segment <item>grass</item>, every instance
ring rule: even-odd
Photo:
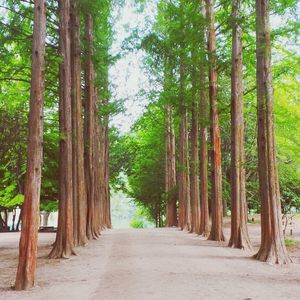
[[[285,242],[286,247],[288,248],[300,245],[300,242],[293,239],[286,239]]]

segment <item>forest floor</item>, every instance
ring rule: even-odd
[[[37,286],[28,292],[16,292],[9,289],[13,283],[16,270],[17,258],[17,250],[19,234],[13,233],[6,233],[0,234],[0,299],[46,299],[66,300],[105,299],[119,300],[152,299],[214,299],[299,299],[300,291],[300,248],[299,243],[290,248],[294,263],[288,266],[276,266],[256,261],[250,258],[251,254],[239,250],[228,248],[226,243],[211,242],[195,235],[182,232],[175,228],[171,229],[110,230],[103,232],[102,237],[97,241],[93,241],[86,247],[77,249],[78,255],[68,260],[49,260],[45,257],[49,252],[55,236],[50,233],[44,233],[39,235]],[[257,250],[259,243],[260,224],[249,224],[249,229],[253,244]],[[297,220],[293,239],[300,241],[300,220]],[[230,223],[226,222],[225,233],[228,239]]]

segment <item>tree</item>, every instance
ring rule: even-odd
[[[166,104],[165,107],[165,151],[166,155],[165,162],[165,191],[167,199],[166,216],[166,226],[169,227],[177,226],[177,204],[176,181],[176,167],[175,138],[173,120],[172,112],[173,113],[172,107],[170,104]]]
[[[98,146],[97,142],[100,142],[97,135],[96,118],[95,71],[93,60],[93,16],[89,13],[85,15],[85,35],[86,49],[85,72],[85,149],[85,164],[87,196],[87,235],[88,239],[97,239],[100,234],[99,228],[97,228],[96,213],[96,197],[95,193],[97,188],[95,178],[95,172],[96,165],[99,166],[97,161],[95,158],[95,151]]]
[[[191,226],[191,232],[196,232],[194,233],[200,234],[200,219],[201,215],[200,204],[199,176],[199,119],[199,99],[197,91],[197,77],[196,75],[197,71],[195,65],[192,68],[192,104],[191,137],[191,157],[190,168],[191,176],[190,174],[191,204],[192,215]],[[192,60],[195,61],[195,53],[196,52],[192,51]]]
[[[188,129],[188,115],[186,93],[186,80],[185,49],[185,38],[184,33],[185,23],[184,8],[183,1],[180,1],[180,5],[179,9],[180,13],[180,25],[182,30],[179,34],[180,39],[179,44],[180,51],[179,58],[179,113],[180,117],[179,140],[179,160],[178,183],[179,214],[178,224],[181,229],[190,230],[191,222],[190,192],[189,162],[189,152]]]
[[[200,33],[200,86],[200,156],[200,173],[199,171],[200,179],[200,198],[201,206],[200,229],[200,233],[204,236],[208,236],[209,232],[209,217],[208,194],[208,164],[207,141],[208,137],[207,128],[207,108],[206,85],[206,77],[205,66],[206,62],[205,39],[205,23],[206,19],[205,16],[206,12],[205,5],[205,1],[201,0],[200,6],[201,18],[202,22],[201,23],[202,27]]]
[[[73,220],[73,189],[72,152],[72,110],[71,87],[71,42],[69,26],[70,22],[70,0],[59,1],[59,20],[60,42],[60,52],[61,58],[59,80],[59,114],[60,136],[59,169],[59,209],[58,226],[55,243],[52,250],[49,255],[50,258],[69,258],[74,253]]]
[[[271,58],[271,48],[269,16],[269,0],[256,0],[256,22],[257,44],[257,121],[258,135],[257,139],[258,147],[258,162],[259,184],[259,195],[261,203],[261,245],[259,251],[255,256],[257,260],[272,262],[270,263],[284,264],[289,263],[291,260],[286,249],[283,233],[281,219],[281,209],[279,183],[276,156],[274,129],[274,114],[273,110],[274,100],[272,81]]]
[[[84,164],[84,142],[83,131],[82,108],[81,77],[81,59],[80,36],[80,15],[79,0],[71,0],[71,70],[72,82],[71,80],[72,89],[71,93],[72,99],[72,143],[73,159],[72,163],[73,177],[73,223],[74,245],[77,246],[81,246],[85,245],[87,241],[86,234],[86,214],[87,210],[85,181]]]
[[[34,5],[34,25],[32,51],[32,64],[31,87],[30,107],[28,127],[29,126],[27,153],[27,161],[25,191],[25,199],[23,209],[22,230],[19,247],[19,261],[15,285],[16,290],[25,290],[34,286],[37,254],[38,225],[39,217],[39,207],[41,184],[42,154],[43,152],[43,120],[45,72],[45,51],[46,29],[46,0],[35,0]]]
[[[206,0],[207,19],[209,24],[208,35],[208,45],[209,67],[209,80],[210,88],[209,86],[210,109],[210,125],[211,151],[211,187],[212,191],[211,208],[211,214],[212,222],[211,231],[209,237],[210,240],[221,241],[225,240],[222,227],[223,217],[222,192],[222,180],[221,157],[221,143],[219,123],[219,116],[217,102],[217,76],[216,53],[216,38],[214,20],[213,0]]]
[[[232,57],[231,102],[231,185],[231,236],[229,242],[230,247],[238,248],[248,250],[252,248],[247,229],[247,209],[245,185],[245,174],[244,141],[244,127],[243,104],[243,81],[242,42],[241,13],[241,0],[232,0],[232,20],[233,24],[232,37]]]

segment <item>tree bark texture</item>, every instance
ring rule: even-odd
[[[183,230],[190,230],[190,192],[189,164],[189,155],[188,132],[188,117],[186,105],[184,89],[185,89],[184,84],[185,68],[182,62],[180,68],[180,126],[179,149],[179,179],[178,183],[179,197],[179,227]]]
[[[89,13],[85,18],[85,32],[86,50],[85,73],[85,169],[87,197],[87,235],[88,239],[97,239],[100,235],[100,233],[95,216],[96,212],[95,178],[95,156],[95,150],[98,146],[96,143],[96,104],[95,81],[95,72],[93,60],[93,21],[92,17]]]
[[[256,7],[257,67],[257,98],[258,138],[258,162],[259,184],[259,195],[261,203],[261,245],[259,250],[255,257],[259,260],[279,264],[288,264],[291,260],[286,249],[281,220],[281,207],[278,175],[276,158],[276,154],[274,132],[274,111],[273,113],[274,100],[272,82],[271,57],[270,23],[269,20],[269,0],[256,0]]]
[[[190,163],[191,173],[190,178],[191,182],[190,186],[191,190],[190,192],[191,198],[191,209],[192,213],[191,226],[191,232],[198,234],[200,234],[200,219],[201,215],[200,206],[199,176],[199,119],[198,121],[199,113],[199,105],[198,100],[199,100],[198,96],[196,83],[197,83],[196,73],[196,69],[197,68],[193,67],[192,74],[192,117],[191,140],[191,159]],[[192,54],[193,61],[195,61],[194,55]]]
[[[59,1],[59,19],[60,41],[60,53],[62,61],[60,65],[59,102],[60,145],[59,160],[59,208],[58,227],[54,246],[49,256],[51,258],[69,258],[74,253],[73,232],[73,195],[72,160],[72,111],[71,88],[71,50],[70,27],[70,0],[66,0],[64,1]]]
[[[208,193],[208,152],[207,139],[208,141],[207,123],[208,119],[207,114],[207,109],[206,84],[206,77],[205,66],[206,62],[205,45],[205,30],[203,25],[203,29],[201,31],[201,51],[200,74],[200,205],[201,209],[200,228],[200,234],[204,236],[208,236],[209,232],[209,216]],[[201,14],[204,20],[206,15],[205,2],[204,0],[201,0]]]
[[[109,103],[108,94],[108,70],[102,75],[105,76],[105,83],[104,88],[103,95],[100,95],[99,107],[103,108],[104,114],[101,116],[99,116],[100,132],[100,166],[101,174],[100,172],[101,196],[101,206],[102,224],[103,228],[111,228],[110,203],[109,173],[109,120],[108,107]]]
[[[30,100],[29,123],[28,124],[29,128],[27,150],[27,165],[26,170],[25,197],[23,206],[22,229],[19,247],[19,260],[15,285],[15,290],[26,290],[34,286],[35,278],[37,255],[37,250],[40,194],[41,186],[41,175],[43,155],[43,118],[44,100],[45,78],[45,50],[46,28],[46,0],[34,0],[34,25],[33,36],[32,59],[31,89]]]
[[[210,118],[211,152],[211,168],[212,172],[211,177],[211,216],[212,222],[211,231],[209,237],[210,240],[220,241],[224,241],[225,239],[223,232],[223,215],[222,192],[222,181],[221,158],[221,143],[219,123],[219,117],[217,101],[217,76],[216,53],[216,38],[214,20],[214,12],[213,10],[214,0],[206,0],[207,17],[209,25],[208,36],[208,45],[209,67],[209,78]]]
[[[241,16],[241,0],[232,0],[232,18],[233,22],[232,39],[232,62],[231,95],[231,177],[231,236],[229,242],[230,247],[248,250],[252,249],[247,227],[247,209],[245,183],[245,170],[244,166],[245,162],[244,153],[244,127],[243,104],[243,80],[242,39]]]
[[[81,80],[81,60],[80,37],[80,21],[79,0],[71,0],[71,54],[72,98],[72,124],[73,138],[72,142],[73,156],[73,222],[74,246],[83,246],[87,244],[86,231],[86,217],[87,213],[86,194],[85,184],[84,161],[84,143],[83,130],[82,107]]]
[[[165,109],[165,150],[166,154],[165,163],[165,192],[167,197],[166,218],[166,227],[170,227],[177,226],[177,203],[176,190],[175,192],[176,186],[176,167],[175,144],[175,137],[173,123],[172,111],[172,107],[170,104],[166,104]]]
[[[105,172],[103,158],[104,157],[102,143],[103,134],[99,119],[100,119],[97,114],[98,108],[95,111],[95,122],[94,127],[95,125],[94,146],[93,153],[94,163],[93,161],[94,169],[94,177],[95,183],[93,187],[94,189],[94,209],[92,218],[93,230],[99,236],[102,228],[105,228],[104,222],[105,216],[104,217],[105,201],[105,193],[104,176]],[[96,91],[95,99],[98,99],[98,95]]]

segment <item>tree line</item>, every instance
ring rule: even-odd
[[[1,49],[4,59],[1,74],[1,114],[14,117],[1,122],[1,141],[6,142],[8,148],[1,148],[1,183],[2,201],[1,206],[6,212],[20,204],[22,229],[19,247],[19,261],[15,285],[16,290],[27,289],[34,286],[37,254],[37,243],[39,224],[39,210],[58,205],[58,224],[56,236],[49,258],[67,258],[76,253],[76,247],[86,245],[90,239],[97,239],[104,228],[110,228],[109,156],[108,119],[110,109],[109,98],[108,68],[111,62],[109,51],[111,44],[111,1],[82,1],[76,0],[56,1],[37,0],[33,1],[1,1],[1,9],[4,13],[1,17]],[[7,217],[4,221],[1,215],[1,226],[7,225]],[[29,113],[29,120],[27,125],[27,113]],[[29,105],[27,99],[30,93]]]
[[[83,246],[91,239],[97,239],[102,229],[111,227],[109,182],[115,188],[124,190],[148,211],[158,226],[175,226],[207,237],[212,240],[223,241],[223,214],[231,210],[231,235],[228,246],[252,250],[247,227],[248,210],[261,212],[262,242],[256,259],[278,263],[289,263],[290,259],[285,247],[280,214],[299,207],[299,111],[298,70],[299,56],[294,47],[298,41],[297,1],[211,1],[174,0],[152,2],[157,6],[157,14],[151,33],[138,38],[133,34],[132,39],[139,50],[145,52],[145,67],[155,88],[147,94],[151,102],[127,135],[121,135],[116,128],[108,128],[109,116],[118,109],[110,100],[108,67],[116,60],[109,52],[113,37],[111,14],[113,7],[124,2],[107,0],[23,1],[1,1],[0,36],[1,43],[0,100],[0,210],[0,230],[7,228],[7,213],[21,205],[21,215],[13,229],[18,229],[22,220],[19,262],[16,283],[16,290],[28,289],[34,285],[35,277],[39,210],[59,210],[58,227],[50,258],[67,258],[76,253],[76,246]],[[270,14],[285,21],[270,32]],[[127,174],[128,186],[120,174]],[[274,125],[274,99],[276,121]],[[275,131],[278,153],[275,148]]]
[[[298,72],[293,63],[299,62],[299,53],[292,47],[298,39],[297,6],[295,1],[282,2],[258,1],[157,1],[157,17],[150,34],[139,33],[143,41],[132,35],[132,43],[145,52],[145,65],[155,88],[143,92],[152,100],[146,111],[134,125],[128,135],[124,137],[118,148],[126,151],[129,162],[123,166],[130,186],[124,190],[140,204],[147,208],[157,226],[173,226],[205,236],[210,240],[224,241],[223,226],[223,217],[229,210],[231,214],[231,233],[228,246],[252,251],[247,225],[249,211],[261,213],[261,243],[259,251],[255,256],[258,260],[284,264],[291,261],[285,246],[282,224],[282,214],[299,208],[299,152],[297,148],[296,128],[287,128],[284,124],[290,124],[289,119],[299,115],[299,93],[296,87],[298,80]],[[274,84],[275,82],[276,118],[279,124],[274,124]],[[272,26],[277,28],[271,31],[270,16],[280,19]],[[275,128],[279,144],[278,155],[275,146]],[[287,129],[292,136],[287,135]]]

